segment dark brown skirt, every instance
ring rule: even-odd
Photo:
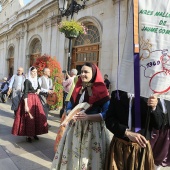
[[[138,164],[140,156],[141,151],[141,147],[136,143],[132,142],[128,142],[124,140],[114,137],[113,137],[110,147],[108,155],[106,159],[106,166],[105,170],[137,170],[138,168]],[[144,155],[142,163],[141,170],[154,170],[154,162],[152,152],[152,151],[149,141],[144,151]]]

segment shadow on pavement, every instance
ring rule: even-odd
[[[60,120],[56,117],[59,117],[56,113],[50,114],[50,122],[51,126],[49,129],[49,133],[47,134],[39,135],[39,140],[37,141],[33,139],[32,143],[30,143],[26,142],[26,137],[22,136],[15,136],[11,134],[11,132],[13,124],[14,116],[13,118],[13,113],[10,112],[10,103],[6,104],[1,104],[0,102],[0,169],[3,170],[19,170],[34,170],[32,169],[39,170],[46,170],[50,168],[54,155],[54,140],[56,136],[56,134]]]

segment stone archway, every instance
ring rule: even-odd
[[[14,73],[14,48],[15,47],[11,46],[8,51],[7,66],[8,64],[8,76],[11,77],[12,77],[12,76]]]
[[[74,68],[76,68],[80,74],[80,72],[81,66],[86,62],[91,62],[96,64],[97,66],[99,62],[99,53],[100,35],[98,29],[93,23],[89,22],[89,23],[84,24],[87,28],[88,29],[87,34],[83,34],[76,38],[72,52],[72,63],[71,67]]]
[[[40,40],[38,38],[34,38],[31,43],[30,46],[30,51],[29,49],[30,53],[30,61],[29,66],[32,66],[35,61],[37,57],[41,56],[42,47],[41,44]]]

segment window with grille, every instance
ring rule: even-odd
[[[8,58],[14,57],[14,49],[15,48],[11,47],[10,46],[8,54]]]
[[[35,39],[32,44],[32,53],[41,53],[41,44],[39,40],[37,39]]]
[[[98,65],[99,59],[99,51],[100,35],[98,30],[96,26],[92,25],[88,24],[90,25],[86,25],[87,29],[87,34],[83,34],[76,38],[74,45],[74,47],[72,53],[72,62],[71,67],[77,69],[80,75],[80,73],[82,65],[86,62],[91,62],[96,64],[97,65]]]
[[[100,42],[100,37],[98,29],[93,25],[88,25],[86,26],[88,30],[87,29],[87,34],[81,34],[76,40],[74,46],[87,45],[96,43]]]

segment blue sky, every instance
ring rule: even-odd
[[[25,5],[29,3],[31,0],[23,0]],[[0,12],[1,10],[1,5],[0,7]]]
[[[25,5],[31,1],[32,0],[24,0],[24,3]]]

